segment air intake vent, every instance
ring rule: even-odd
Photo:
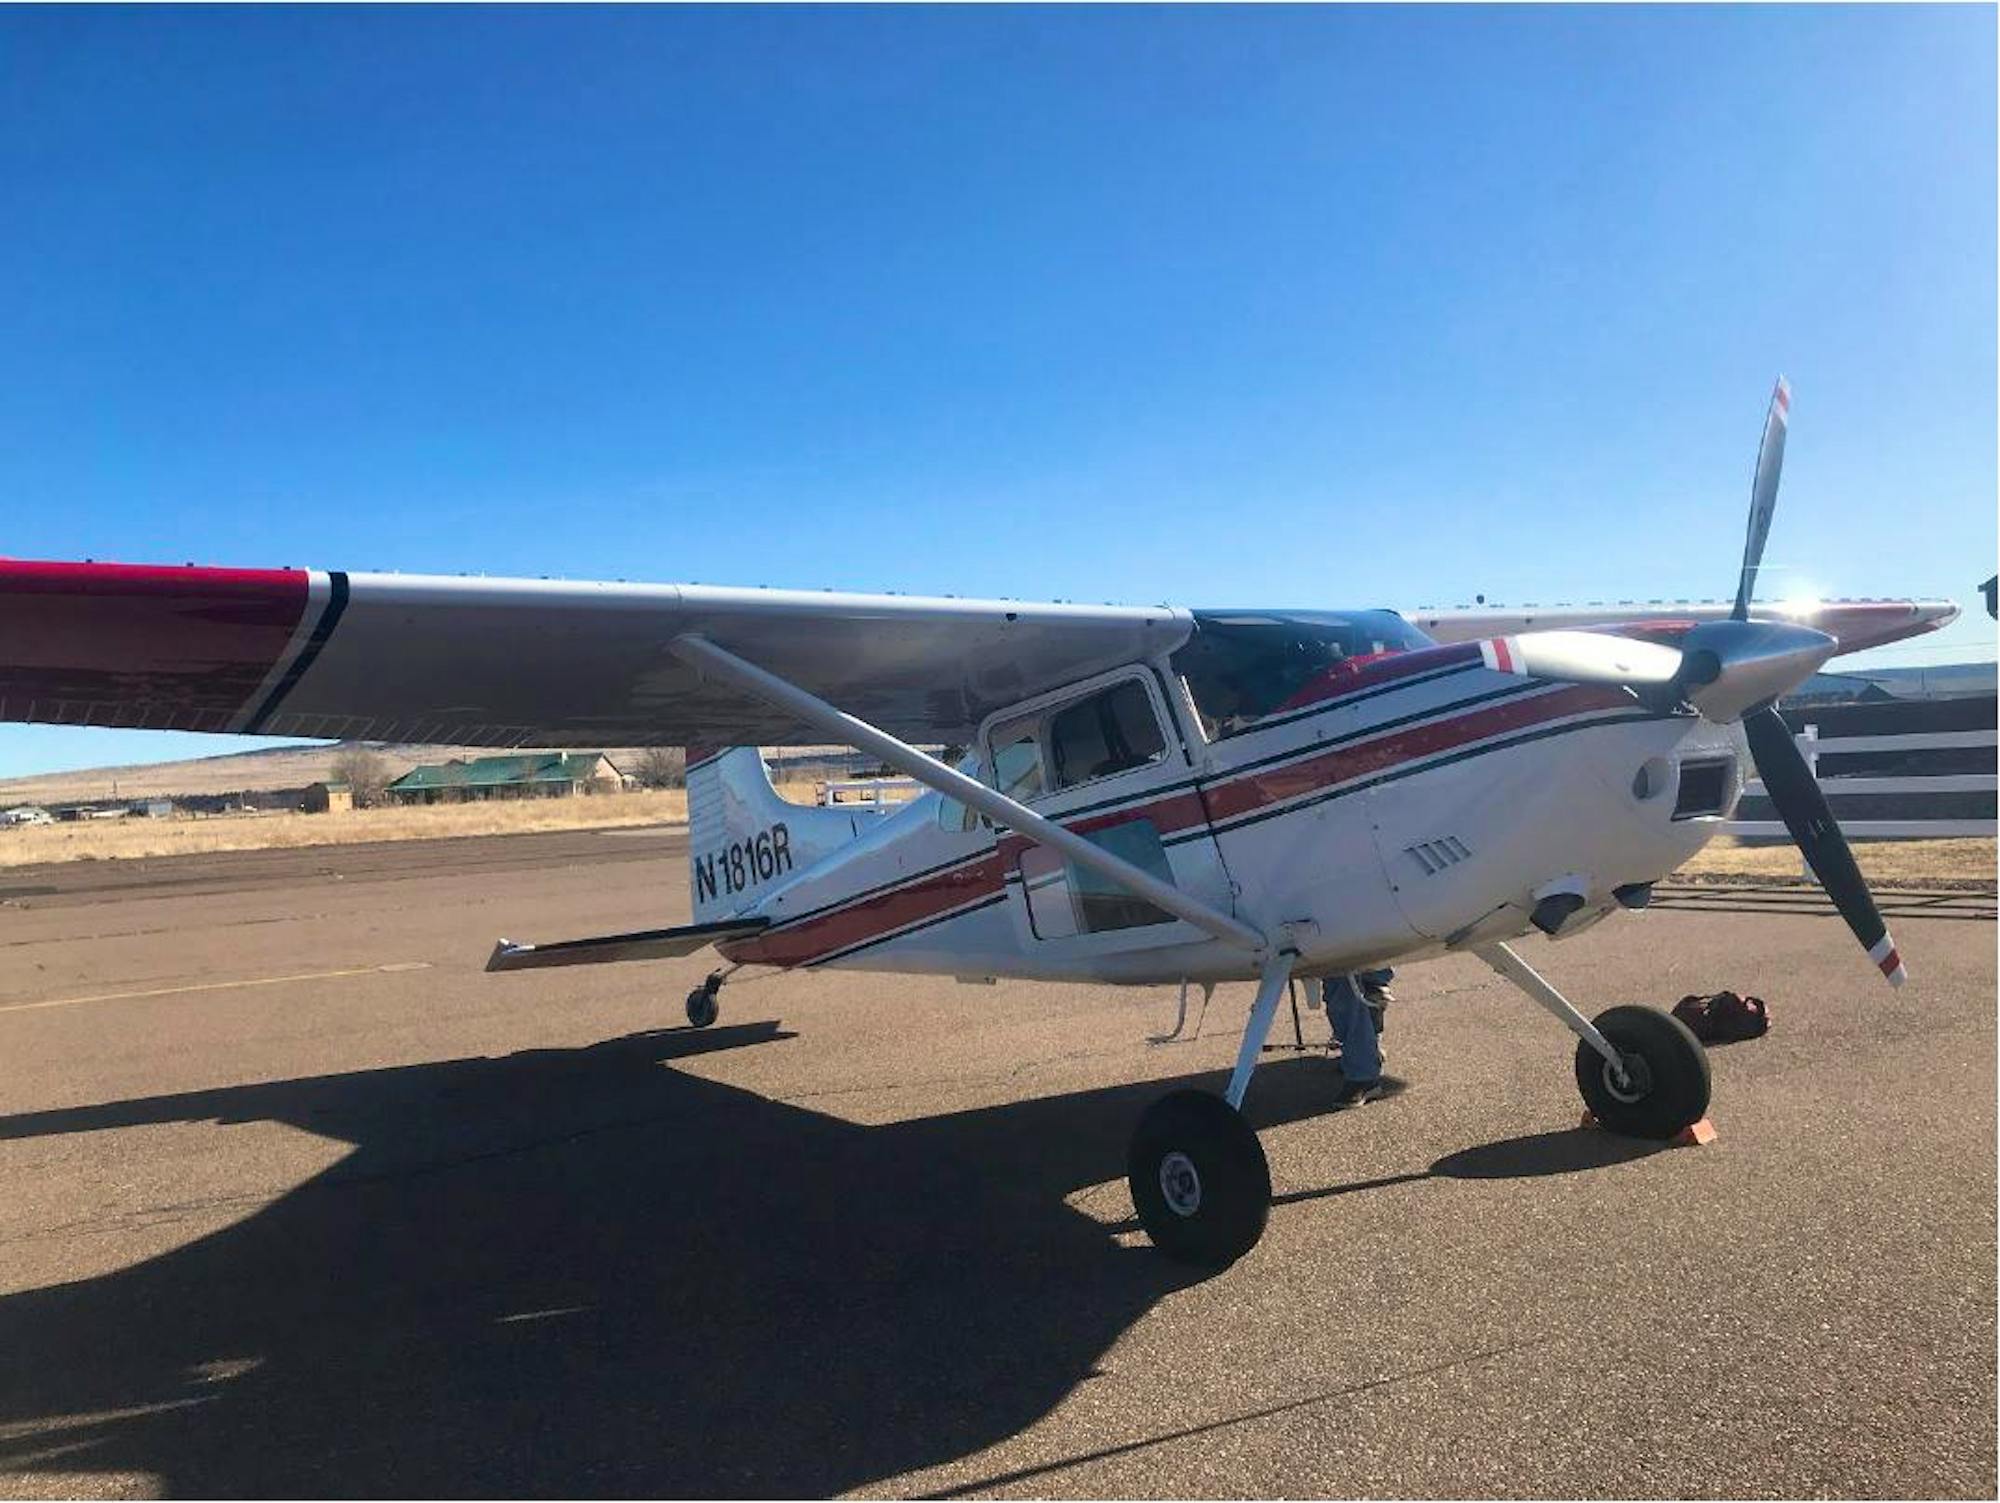
[[[1680,767],[1679,786],[1673,818],[1677,820],[1722,814],[1727,806],[1730,780],[1734,765],[1733,760],[1684,761]]]
[[[1468,858],[1472,852],[1456,837],[1449,836],[1409,846],[1406,851],[1424,870],[1426,875],[1433,875]]]

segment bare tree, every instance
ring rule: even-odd
[[[384,791],[391,780],[391,769],[387,759],[373,749],[364,745],[345,748],[332,760],[331,771],[333,780],[348,785],[355,807],[370,807],[383,801]]]
[[[684,785],[686,760],[684,751],[678,748],[654,747],[643,750],[634,765],[633,776],[641,788],[651,789],[677,788]]]

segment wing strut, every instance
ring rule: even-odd
[[[1261,955],[1271,945],[1257,929],[1165,882],[1080,835],[1037,814],[1016,801],[702,637],[688,633],[672,640],[671,651],[684,661],[751,696],[788,713],[825,734],[829,740],[862,749],[932,789],[979,812],[998,825],[1045,846],[1225,942]]]

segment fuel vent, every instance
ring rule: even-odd
[[[1426,875],[1433,875],[1468,858],[1472,852],[1456,837],[1449,836],[1438,839],[1419,843],[1406,848],[1408,853],[1423,867]]]

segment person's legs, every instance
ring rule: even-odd
[[[1375,1030],[1378,1035],[1385,1029],[1387,1005],[1394,999],[1388,987],[1394,976],[1393,968],[1383,968],[1358,973],[1355,978],[1370,1010]]]
[[[1322,983],[1322,998],[1334,1036],[1341,1049],[1340,1062],[1343,1075],[1349,1083],[1372,1084],[1381,1076],[1381,1061],[1375,1027],[1364,992],[1353,976],[1326,977]]]

